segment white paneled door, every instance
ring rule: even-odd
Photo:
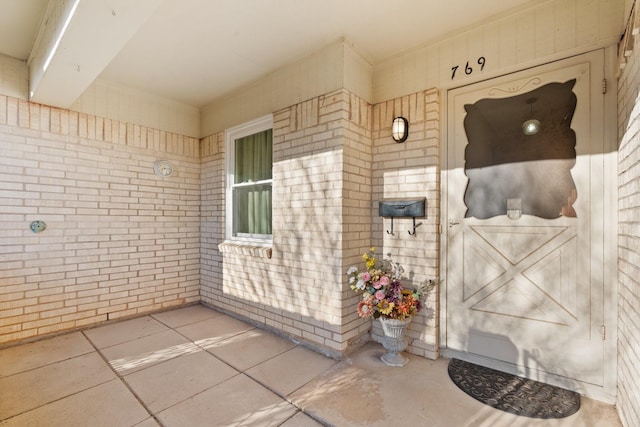
[[[448,119],[444,201],[446,218],[446,254],[444,345],[451,355],[574,389],[580,389],[580,384],[603,385],[605,315],[603,236],[607,222],[604,216],[605,188],[602,79],[603,75],[603,52],[595,52],[449,91],[447,99]]]

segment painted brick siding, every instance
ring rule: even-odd
[[[355,300],[346,283],[344,257],[348,262],[358,256],[359,247],[369,245],[370,164],[371,148],[371,113],[369,104],[343,90],[341,90],[297,104],[274,113],[273,146],[273,249],[271,258],[257,256],[247,249],[247,255],[240,251],[220,253],[217,245],[224,240],[224,135],[220,133],[203,139],[202,178],[202,299],[206,303],[290,336],[303,339],[307,344],[330,355],[338,357],[347,351],[351,343],[367,332],[368,326],[354,314]]]
[[[6,96],[0,96],[0,296],[0,344],[73,329],[117,318],[131,316],[199,300],[199,245],[200,177],[199,140],[85,114],[36,104]],[[153,174],[153,164],[157,158],[169,159],[174,165],[173,176],[162,179]],[[28,227],[32,220],[44,220],[47,225],[46,231],[36,234]]]
[[[619,219],[618,302],[618,389],[617,405],[624,426],[640,426],[640,213],[640,99],[639,95],[640,75],[640,52],[635,49],[618,82],[618,118],[620,143],[618,153]]]
[[[372,138],[373,120],[373,107],[352,94],[349,100],[349,127],[344,130],[344,146],[343,157],[344,163],[343,186],[343,262],[341,270],[343,281],[347,280],[346,271],[351,265],[361,265],[363,252],[372,246],[372,230],[371,226],[372,204],[372,178],[373,142]],[[361,319],[357,314],[356,307],[361,297],[350,289],[349,283],[345,283],[343,290],[343,320],[348,337],[356,339],[363,337],[369,338],[369,333],[372,324],[370,319]]]
[[[201,139],[200,149],[201,159],[201,249],[200,257],[201,271],[201,285],[200,292],[202,301],[211,305],[225,305],[225,297],[222,290],[223,273],[222,268],[222,255],[218,250],[218,244],[224,240],[225,226],[225,185],[224,132],[221,132]],[[238,310],[242,310],[242,306],[239,302],[237,306]]]
[[[402,264],[405,270],[403,283],[410,287],[428,279],[438,280],[439,261],[440,187],[440,129],[439,94],[437,89],[431,89],[374,105],[373,119],[372,210],[372,241],[377,253]],[[409,340],[408,352],[433,359],[438,357],[438,287],[426,299],[425,309],[409,324],[408,336]],[[417,227],[415,237],[408,234],[413,225],[411,218],[395,218],[394,223],[394,234],[390,236],[390,219],[378,217],[378,202],[383,199],[403,199],[426,198],[426,218],[416,218]],[[396,116],[404,116],[409,121],[409,138],[403,143],[395,143],[390,137],[392,120]],[[379,322],[374,322],[373,338],[378,341],[382,338],[382,333]]]

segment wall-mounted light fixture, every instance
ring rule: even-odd
[[[538,100],[535,98],[530,98],[525,102],[530,106],[530,110],[529,119],[525,120],[522,126],[522,130],[524,134],[528,136],[530,135],[534,135],[538,133],[541,127],[541,122],[533,117],[533,104]]]
[[[392,136],[393,140],[399,143],[403,142],[407,139],[408,135],[408,122],[406,118],[402,117],[397,117],[393,119],[392,128]]]
[[[154,171],[156,175],[163,178],[171,176],[173,172],[173,165],[167,160],[157,160],[154,164]]]

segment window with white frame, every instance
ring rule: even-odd
[[[270,115],[230,129],[226,131],[227,174],[226,205],[226,236],[227,240],[244,241],[251,243],[267,243],[272,241],[272,135],[273,119]]]

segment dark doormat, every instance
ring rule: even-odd
[[[449,364],[448,369],[449,376],[458,387],[470,396],[483,403],[506,412],[527,417],[548,419],[553,418],[562,418],[572,415],[580,409],[580,395],[574,392],[532,380],[494,370],[456,359],[452,359]]]

